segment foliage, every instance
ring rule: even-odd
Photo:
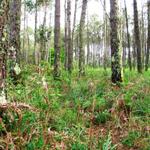
[[[119,87],[110,85],[112,83],[108,80],[110,77],[110,70],[104,73],[101,68],[97,69],[87,68],[88,75],[79,79],[77,76],[77,69],[72,73],[71,77],[64,71],[60,81],[54,81],[52,74],[52,69],[50,64],[44,62],[39,66],[28,65],[23,68],[22,69],[21,77],[15,86],[9,78],[7,82],[9,86],[7,87],[8,96],[11,102],[15,102],[29,104],[34,110],[26,109],[7,109],[7,111],[0,111],[0,120],[2,117],[2,122],[0,122],[0,143],[5,148],[7,145],[5,144],[6,134],[11,133],[13,142],[7,146],[13,146],[24,149],[60,149],[64,147],[75,150],[99,149],[118,149],[121,143],[124,147],[128,146],[132,148],[136,147],[140,149],[144,144],[145,149],[149,146],[148,141],[149,107],[149,100],[150,92],[149,82],[150,76],[149,72],[142,75],[136,74],[134,71],[130,72],[126,69],[125,78],[125,83]],[[117,101],[123,99],[125,103],[122,107],[117,104]],[[43,85],[43,78],[47,85]],[[142,128],[140,132],[135,128]],[[135,144],[140,141],[138,145]]]
[[[126,145],[130,147],[133,147],[134,145],[135,140],[139,138],[140,137],[140,133],[136,131],[133,131],[129,132],[127,137],[125,139],[124,138],[122,142],[125,146]]]

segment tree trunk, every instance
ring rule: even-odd
[[[54,54],[54,79],[56,79],[60,77],[60,0],[55,0],[55,19],[54,34],[54,47],[55,51]]]
[[[45,60],[48,62],[50,62],[50,66],[51,64],[51,53],[50,49],[51,43],[51,35],[52,23],[51,18],[52,20],[52,13],[50,10],[49,19],[49,28],[50,30],[48,31],[48,35],[47,39],[48,37],[47,47]],[[50,8],[51,10],[51,6],[50,4]]]
[[[141,20],[140,32],[141,30],[141,53],[142,57],[141,55],[142,59],[141,57],[142,61],[142,68],[144,68],[144,66],[145,60],[144,62],[145,58],[145,41],[146,43],[145,35],[146,33],[145,32],[144,25],[145,27],[144,16],[144,9],[142,5],[141,17],[140,21]]]
[[[35,5],[35,21],[34,34],[34,53],[35,63],[37,66],[38,62],[38,58],[37,45],[37,30],[38,16],[37,4],[38,6],[37,1],[38,0],[36,0]]]
[[[11,63],[10,66],[10,75],[12,78],[16,78],[14,77],[18,74],[16,74],[15,69],[16,63],[19,64],[20,60],[19,62],[20,56],[20,31],[21,15],[21,0],[10,0],[9,17],[9,39],[8,39],[10,50],[9,48],[10,58]]]
[[[137,5],[137,1],[135,0],[133,0],[134,4],[133,3],[134,7],[134,29],[135,41],[137,53],[137,69],[139,73],[142,73],[142,65],[141,50],[141,45],[140,36],[139,27],[138,14]]]
[[[6,89],[5,85],[6,86],[5,82],[6,76],[6,63],[7,47],[8,49],[7,45],[8,45],[6,37],[6,26],[8,22],[7,23],[8,19],[7,17],[8,15],[9,1],[7,0],[2,0],[4,1],[0,1],[0,11],[1,9],[0,14],[0,103],[5,103],[7,98],[6,97]]]
[[[26,57],[25,44],[26,40],[25,42],[26,36],[25,34],[26,30],[26,5],[24,2],[24,15],[23,24],[24,22],[23,27],[23,37],[22,50],[22,58],[24,61]]]
[[[68,42],[68,70],[70,74],[72,70],[73,56],[72,44],[71,37],[71,0],[67,0],[67,16],[68,30],[68,40],[67,38]]]
[[[75,7],[74,14],[73,23],[72,36],[72,49],[74,52],[74,34],[76,25],[76,21],[77,9],[78,0],[75,0]]]
[[[148,32],[147,45],[146,59],[145,65],[145,69],[147,72],[149,65],[149,58],[150,44],[150,0],[148,0],[148,14],[147,12],[148,16]]]
[[[83,37],[85,22],[86,13],[87,5],[87,0],[82,0],[82,8],[80,21],[79,32],[79,76],[85,75],[85,57],[84,42],[84,37]]]
[[[125,7],[125,11],[126,25],[127,35],[128,49],[128,61],[129,69],[132,70],[132,67],[131,60],[132,62],[131,57],[131,52],[130,43],[130,39],[129,26],[128,15],[127,11],[126,0],[124,0]]]
[[[65,61],[64,66],[67,71],[68,61],[68,42],[67,37],[68,39],[68,29],[67,16],[67,0],[65,0],[64,8],[65,10],[65,34],[64,41],[65,55]]]
[[[87,17],[87,66],[89,64],[89,60],[90,52],[90,40],[89,35],[90,37],[89,30],[89,25],[88,14]]]
[[[111,79],[112,77],[112,82],[114,83],[121,82],[123,81],[122,76],[122,65],[121,60],[122,62],[121,55],[121,42],[119,38],[120,30],[119,24],[120,24],[118,15],[119,11],[118,0],[110,0],[110,16],[111,32],[111,63],[112,75]]]
[[[103,38],[103,43],[104,57],[104,63],[103,61],[104,70],[108,69],[107,68],[107,53],[106,48],[107,34],[107,15],[105,9],[106,11],[106,0],[104,0],[104,8],[103,13],[104,11],[104,18],[103,16],[104,23],[103,36],[104,40]]]
[[[41,60],[44,61],[45,61],[46,51],[46,38],[48,37],[45,36],[46,32],[45,27],[46,27],[46,23],[47,9],[47,4],[45,0],[44,0],[43,4],[44,2],[44,15],[42,27],[42,29],[41,33],[42,31],[41,36],[42,34],[41,38],[40,42],[42,43],[40,43],[41,47]]]

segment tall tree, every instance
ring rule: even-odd
[[[127,40],[128,44],[127,42],[128,46],[128,61],[129,69],[132,70],[132,66],[131,61],[132,63],[131,56],[131,52],[130,43],[130,39],[129,26],[128,15],[126,3],[126,0],[124,0],[125,8],[125,12],[126,24],[127,36]]]
[[[74,50],[74,34],[76,25],[76,21],[77,9],[78,0],[75,0],[75,4],[74,13],[73,23],[72,34],[72,50]]]
[[[112,77],[112,82],[114,83],[121,82],[123,81],[122,76],[122,65],[121,60],[122,62],[121,55],[121,44],[120,37],[119,33],[120,35],[120,30],[119,26],[120,22],[119,21],[119,17],[118,15],[119,11],[118,0],[110,0],[110,16],[111,32],[111,63],[112,75],[111,79]]]
[[[67,0],[65,0],[64,5],[65,15],[65,19],[64,17],[65,21],[64,19],[65,23],[65,30],[64,41],[65,55],[65,61],[64,66],[67,71],[68,61],[68,39],[67,41],[68,33],[68,28],[67,15]]]
[[[104,70],[106,70],[107,66],[107,53],[106,49],[107,35],[107,20],[106,7],[106,0],[104,0],[104,11],[103,9],[104,14],[103,18],[104,22],[103,33],[103,43],[104,57]]]
[[[87,66],[89,64],[90,50],[90,38],[89,35],[90,37],[89,29],[89,25],[88,12],[87,13]]]
[[[14,69],[16,65],[17,62],[17,65],[20,61],[19,62],[20,54],[20,31],[21,15],[21,0],[10,0],[9,3],[10,1],[9,16],[9,43],[10,51],[9,49],[11,64],[10,68],[11,67],[10,73],[11,77],[13,77],[17,74],[16,73]]]
[[[7,0],[2,0],[4,1],[1,0],[0,3],[0,103],[2,103],[6,101],[6,91],[5,93],[6,89],[5,87],[6,83],[5,85],[6,71],[6,61],[7,47],[8,49],[7,45],[6,32],[6,28],[8,20],[8,13],[9,1]]]
[[[139,25],[138,14],[137,5],[137,1],[135,0],[133,0],[134,14],[134,31],[135,41],[137,53],[137,69],[139,73],[142,73],[142,64],[141,49],[140,34],[139,29]]]
[[[85,20],[86,15],[87,3],[89,1],[85,0],[82,0],[82,8],[80,21],[79,32],[79,76],[81,76],[85,74],[85,55],[84,44],[84,40],[83,36],[84,32]]]
[[[146,39],[145,34],[146,34],[145,31],[145,26],[144,13],[144,6],[142,6],[141,14],[140,25],[140,31],[141,35],[140,33],[141,45],[141,55],[142,59],[141,57],[142,61],[142,68],[144,68],[145,52],[145,46],[146,44],[145,45],[146,41],[145,37]]]
[[[145,66],[145,70],[147,71],[148,70],[149,62],[149,57],[150,51],[149,53],[150,49],[150,0],[148,0],[147,4],[148,2],[147,6],[148,4],[148,14],[147,12],[148,16],[148,32],[147,45],[146,59]]]
[[[55,19],[54,34],[54,50],[55,48],[54,57],[54,77],[55,79],[59,78],[60,74],[60,0],[55,0]]]
[[[47,4],[46,0],[43,1],[44,12],[43,23],[41,28],[40,35],[41,39],[40,37],[40,42],[41,56],[41,60],[47,60],[45,59],[46,55],[46,39],[47,41],[46,37],[45,33],[46,35],[46,22],[47,12],[47,8],[48,2]]]
[[[35,64],[38,64],[38,57],[37,54],[38,56],[37,52],[38,54],[37,49],[37,30],[38,16],[38,3],[37,2],[39,1],[36,0],[35,5],[35,21],[34,34],[34,54],[35,60]]]
[[[71,40],[72,42],[71,38],[72,34],[71,36],[71,0],[67,0],[67,17],[68,31],[68,49],[67,47],[68,51],[68,70],[70,74],[72,70],[73,56],[72,44]]]

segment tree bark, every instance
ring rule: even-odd
[[[137,1],[135,0],[133,0],[134,4],[133,2],[134,8],[134,29],[135,41],[137,53],[137,69],[139,73],[142,73],[142,64],[141,49],[141,45],[140,36],[139,27],[138,14],[137,5]]]
[[[35,21],[34,34],[34,53],[35,63],[37,66],[38,62],[38,58],[37,45],[37,30],[38,16],[38,10],[37,9],[38,5],[37,7],[38,3],[37,5],[37,0],[36,0],[35,5]]]
[[[106,0],[104,0],[104,8],[103,13],[104,11],[104,18],[103,16],[104,23],[103,36],[104,40],[103,38],[103,43],[104,57],[104,63],[103,61],[104,70],[108,69],[107,68],[107,53],[106,49],[107,35],[107,15],[105,9],[106,11]]]
[[[65,55],[65,61],[64,66],[67,71],[68,61],[68,39],[67,41],[68,35],[68,28],[67,15],[67,0],[65,0],[64,6],[65,14],[65,21],[64,19],[65,23],[65,34],[64,41]]]
[[[46,29],[46,23],[47,9],[47,4],[45,0],[44,0],[43,5],[44,3],[44,15],[42,27],[41,36],[40,44],[41,48],[41,60],[44,61],[45,61],[46,55],[46,38],[48,37],[45,36],[46,32],[45,27]]]
[[[148,0],[148,14],[147,12],[148,16],[148,33],[147,42],[147,46],[146,59],[145,66],[145,70],[148,71],[149,65],[149,58],[150,52],[149,54],[150,48],[150,0]]]
[[[9,50],[9,55],[11,64],[10,65],[10,75],[13,79],[17,75],[14,68],[15,68],[17,62],[18,65],[20,61],[20,31],[21,15],[21,0],[10,0],[9,5],[10,5],[9,12],[9,38],[8,40],[10,49]]]
[[[76,26],[76,22],[77,8],[78,0],[75,0],[75,5],[74,14],[73,23],[72,36],[72,49],[74,53],[74,35]],[[75,49],[75,54],[76,52],[76,47]]]
[[[56,79],[60,77],[60,0],[55,0],[55,19],[54,34],[54,51],[55,49],[54,56],[54,72],[53,76],[54,74],[54,79]]]
[[[72,43],[71,36],[71,0],[67,0],[67,16],[68,30],[68,70],[70,74],[72,70],[73,56]]]
[[[90,40],[89,35],[90,37],[89,30],[89,26],[88,13],[87,15],[87,66],[89,64],[90,50]]]
[[[6,37],[6,28],[8,21],[8,15],[9,1],[7,0],[2,0],[4,1],[0,1],[0,11],[1,9],[0,14],[0,103],[5,103],[7,98],[6,95],[6,85],[5,81],[6,77],[6,63],[7,59],[6,58],[8,46],[7,48],[7,44],[8,45]]]
[[[122,62],[121,55],[121,42],[119,37],[120,35],[119,36],[120,32],[120,29],[119,24],[120,24],[118,15],[119,11],[118,0],[110,0],[110,16],[111,32],[111,65],[112,75],[111,79],[113,83],[114,83],[122,82],[123,81],[122,76],[122,64],[121,60]]]
[[[125,11],[126,25],[127,35],[128,49],[128,61],[129,69],[132,70],[132,64],[131,61],[132,63],[131,56],[131,52],[130,43],[130,39],[129,26],[128,15],[126,3],[126,0],[124,0],[125,7]]]
[[[87,0],[82,0],[82,8],[80,21],[79,32],[79,76],[85,75],[85,57],[84,42],[84,37],[83,37],[85,22],[86,13],[87,5]]]

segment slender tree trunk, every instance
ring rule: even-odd
[[[89,26],[88,13],[87,16],[87,66],[89,64],[89,60],[90,52],[90,42],[89,35],[90,37],[89,32]]]
[[[9,16],[9,42],[8,40],[10,48],[9,50],[11,63],[10,69],[11,68],[10,72],[10,76],[13,78],[17,75],[14,68],[15,68],[17,62],[18,65],[20,61],[19,58],[20,60],[20,31],[21,15],[21,0],[10,0],[10,1],[9,5],[10,3]]]
[[[138,14],[137,5],[137,1],[135,0],[133,0],[134,4],[133,3],[134,7],[134,30],[135,34],[134,32],[135,38],[136,47],[137,51],[137,69],[139,73],[142,73],[142,64],[141,49],[141,45],[140,36],[139,27]]]
[[[133,43],[132,49],[133,48],[132,56],[133,55],[133,68],[135,70],[136,67],[136,61],[138,60],[136,58],[137,58],[137,51],[136,50],[135,38],[133,38],[132,44]],[[133,33],[134,36],[134,33]],[[135,36],[134,37],[135,37]]]
[[[64,41],[65,55],[65,61],[64,66],[67,71],[68,61],[68,39],[67,41],[68,37],[68,29],[67,16],[67,0],[65,0],[64,8],[65,10],[65,34]]]
[[[79,76],[85,75],[85,55],[84,44],[84,40],[83,36],[85,23],[86,12],[87,6],[87,0],[82,0],[82,8],[80,21],[79,32]]]
[[[125,30],[125,24],[126,26],[125,21],[125,10],[123,10],[123,13],[121,14],[123,14],[121,26],[121,35],[122,41],[121,39],[122,45],[122,51],[123,49],[122,54],[122,63],[123,71],[125,71],[126,65],[126,40],[127,36]]]
[[[144,62],[145,58],[145,40],[146,42],[145,37],[145,32],[144,25],[145,27],[144,18],[144,12],[143,8],[144,9],[142,5],[142,7],[141,16],[142,14],[141,21],[141,30],[140,28],[141,34],[141,53],[142,57],[141,55],[142,59],[141,57],[142,61],[142,68],[144,68],[144,66],[145,60]]]
[[[72,36],[72,49],[74,52],[74,34],[76,25],[76,21],[77,9],[78,0],[75,0],[75,4],[74,13],[73,23]]]
[[[126,0],[124,0],[125,7],[125,11],[126,25],[127,35],[128,49],[128,61],[129,69],[132,70],[132,64],[131,61],[132,63],[131,56],[131,52],[130,43],[130,39],[129,26],[128,15],[127,11]]]
[[[6,37],[6,26],[8,22],[8,15],[9,1],[7,0],[2,0],[4,1],[0,1],[0,11],[1,9],[0,14],[0,103],[4,103],[8,101],[5,100],[7,99],[6,94],[6,85],[5,81],[6,77],[6,60],[7,60],[6,58],[8,45]]]
[[[55,21],[54,36],[54,50],[55,48],[54,57],[54,79],[56,79],[60,77],[60,0],[55,0]]]
[[[93,42],[93,60],[92,65],[94,69],[95,67],[95,48],[96,50],[95,46],[95,42]]]
[[[69,73],[71,73],[73,64],[73,52],[72,47],[71,32],[71,0],[67,0],[67,15],[68,29],[68,69]]]
[[[104,70],[108,69],[107,68],[107,53],[106,48],[107,34],[107,15],[105,9],[106,11],[106,0],[104,0],[104,11],[103,9],[104,15],[103,19],[104,21],[104,25],[103,34],[104,34],[103,36],[104,40],[103,38],[103,43],[104,57],[104,63],[103,67],[104,65]]]
[[[37,66],[38,62],[38,58],[37,45],[37,30],[38,16],[38,10],[37,9],[38,5],[37,7],[38,3],[37,5],[37,0],[36,0],[35,5],[35,21],[34,34],[34,53],[35,63]]]
[[[149,54],[150,48],[150,0],[148,0],[148,14],[147,12],[148,16],[148,32],[147,45],[146,59],[145,65],[145,69],[147,72],[149,65],[149,58],[150,52]]]
[[[40,39],[41,45],[40,43],[41,47],[41,60],[45,61],[46,51],[46,40],[45,33],[46,35],[45,31],[46,23],[47,9],[47,4],[45,0],[44,1],[44,15],[42,27],[42,32],[41,30],[42,34],[41,32],[42,37],[41,35],[41,41]]]
[[[27,64],[29,60],[29,58],[30,44],[29,30],[28,32],[29,29],[28,24],[28,14],[26,17],[26,31],[25,36],[26,34],[25,39],[26,41],[27,39],[27,46],[25,50],[25,60]]]
[[[50,49],[51,43],[51,33],[52,23],[51,19],[52,17],[52,13],[50,10],[49,19],[49,28],[50,30],[48,32],[48,37],[47,48],[45,60],[48,62],[50,62],[50,66],[51,64],[51,53]],[[51,6],[50,7],[51,9]]]
[[[25,42],[26,37],[25,32],[26,34],[26,3],[24,1],[24,15],[23,24],[24,22],[23,29],[23,38],[22,51],[23,58],[21,59],[25,60],[26,53],[25,50],[25,44],[26,40]]]
[[[118,15],[119,11],[118,0],[110,0],[110,16],[111,32],[111,61],[112,77],[112,82],[114,83],[121,82],[123,81],[122,76],[122,65],[121,60],[122,62],[121,55],[121,42],[119,37],[120,31],[119,24],[120,24]]]

